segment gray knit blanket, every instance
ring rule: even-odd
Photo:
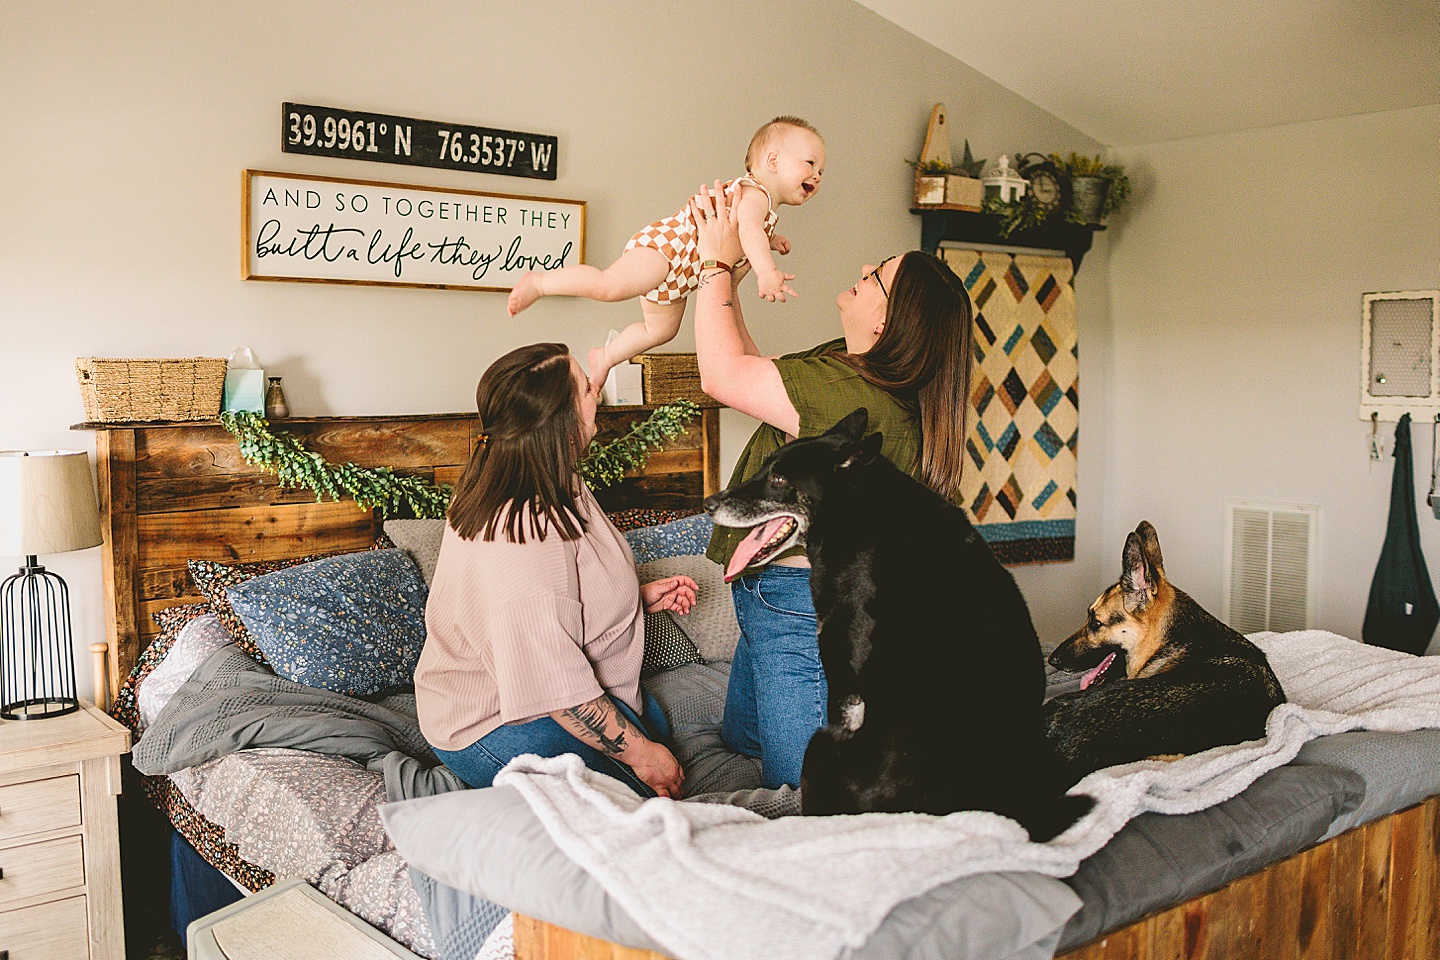
[[[413,694],[395,694],[373,702],[299,684],[274,674],[233,645],[225,645],[209,657],[169,701],[132,750],[134,768],[147,775],[165,775],[249,748],[288,748],[347,758],[384,774],[389,801],[426,796],[464,788],[464,784],[439,762],[421,733],[415,715]]]

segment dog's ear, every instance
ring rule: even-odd
[[[868,420],[868,410],[862,407],[853,411],[838,422],[823,435],[830,437],[835,437],[851,443],[859,441],[864,435]]]
[[[839,463],[836,469],[847,469],[868,464],[879,455],[883,445],[883,434],[875,433],[866,437],[853,447]]]
[[[1146,521],[1141,521],[1134,532],[1139,536],[1144,556],[1160,577],[1164,576],[1163,559],[1157,533],[1153,525]]]
[[[1147,560],[1140,535],[1133,532],[1127,536],[1122,558],[1122,568],[1121,585],[1126,609],[1132,612],[1140,610],[1152,599],[1158,583],[1155,569]]]

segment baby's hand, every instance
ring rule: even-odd
[[[798,297],[797,293],[787,285],[787,280],[795,279],[793,275],[776,270],[772,272],[758,274],[758,288],[761,297],[770,302],[785,302],[787,297]]]
[[[771,238],[770,243],[770,249],[782,255],[788,254],[791,250],[791,246],[788,238],[778,234],[774,234]]]

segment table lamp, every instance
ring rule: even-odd
[[[102,544],[100,521],[86,453],[69,451],[0,451],[0,556],[25,556],[25,565],[0,585],[0,719],[32,720],[69,714],[79,709],[68,591],[64,580],[38,563],[36,555],[69,552]]]

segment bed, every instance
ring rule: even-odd
[[[1108,957],[1434,957],[1440,929],[1435,907],[1440,881],[1434,858],[1440,826],[1433,769],[1440,764],[1440,743],[1413,734],[1408,742],[1366,740],[1353,749],[1425,758],[1425,767],[1396,787],[1393,762],[1382,776],[1363,763],[1345,763],[1342,750],[1320,751],[1310,764],[1281,767],[1204,822],[1206,834],[1221,836],[1223,820],[1257,819],[1278,796],[1292,805],[1283,829],[1254,828],[1198,871],[1192,869],[1173,890],[1128,891],[1122,897],[1106,887],[1145,857],[1192,857],[1193,831],[1167,848],[1164,831],[1182,826],[1187,817],[1163,817],[1122,833],[1078,875],[1076,894],[1087,905],[1061,931],[1059,955],[1074,960]],[[216,424],[101,427],[96,434],[106,538],[103,554],[110,635],[109,677],[117,689],[158,631],[150,614],[200,600],[184,571],[188,559],[273,560],[370,548],[381,531],[377,518],[347,502],[319,504],[303,493],[283,490],[240,459],[232,439]],[[454,479],[474,442],[474,417],[460,416],[299,419],[286,426],[329,459],[389,465],[445,481]],[[683,440],[600,500],[627,521],[624,511],[671,511],[650,520],[694,512],[701,497],[718,488],[718,415],[711,407]],[[514,951],[523,960],[658,960],[663,956],[609,903],[612,925],[593,925],[554,906],[524,911],[515,900]],[[191,844],[242,887],[254,890],[273,882],[276,874],[239,856],[234,839],[193,810],[175,777],[147,785]],[[362,888],[379,898],[405,896],[405,868],[381,836],[367,835],[364,860],[348,865],[352,881],[337,899],[363,917]],[[367,917],[426,955],[433,954],[412,913],[406,917]],[[246,757],[248,783],[264,783],[266,764],[283,766],[279,757]],[[644,410],[603,410],[603,429],[613,432]],[[1366,821],[1332,837],[1328,832],[1362,813]],[[347,829],[364,812],[350,809]],[[344,902],[351,886],[360,899]],[[676,701],[692,704],[693,690]],[[905,939],[896,923],[887,932]]]

